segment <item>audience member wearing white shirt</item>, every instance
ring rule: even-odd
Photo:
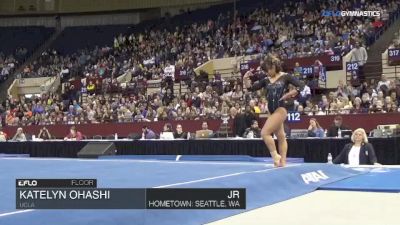
[[[16,133],[12,139],[14,141],[26,141],[27,139],[23,131],[22,127],[20,127],[18,128]]]
[[[387,80],[385,75],[383,74],[382,73],[381,80],[378,82],[377,89],[375,90],[380,91],[382,86],[386,86],[385,89],[388,90],[390,86],[390,80]]]
[[[353,62],[357,62],[359,66],[362,66],[367,62],[368,56],[366,49],[362,46],[361,46],[359,42],[357,42],[356,41],[355,46],[351,51],[351,57],[350,61]]]
[[[309,97],[307,96],[311,95],[311,90],[309,86],[307,85],[305,85],[303,89],[300,93],[302,97]]]
[[[176,66],[172,65],[167,64],[167,65],[164,69],[164,77],[168,77],[172,79],[174,79],[175,71],[175,67]]]

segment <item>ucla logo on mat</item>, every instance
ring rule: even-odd
[[[326,180],[330,178],[321,170],[317,170],[317,171],[310,172],[302,174],[301,175],[302,178],[305,184],[309,184],[311,182],[316,183],[322,180]]]

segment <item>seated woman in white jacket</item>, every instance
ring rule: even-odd
[[[342,163],[352,165],[381,165],[377,162],[377,158],[372,144],[368,143],[368,139],[365,130],[361,128],[357,128],[353,133],[351,139],[353,143],[350,143],[345,146],[337,157],[333,161],[334,164],[340,164]]]

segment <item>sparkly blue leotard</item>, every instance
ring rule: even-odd
[[[280,100],[285,93],[287,92],[289,84],[294,85],[299,93],[304,87],[304,83],[298,80],[294,77],[288,74],[283,74],[272,84],[267,77],[255,82],[251,87],[247,89],[250,91],[256,91],[262,88],[266,88],[267,92],[266,97],[268,101],[268,109],[271,114],[278,108],[281,107],[288,108],[284,101]]]

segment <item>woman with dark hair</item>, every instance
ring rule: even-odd
[[[83,136],[81,132],[77,131],[77,128],[74,126],[73,125],[70,129],[70,133],[63,139],[66,140],[79,141],[83,139]]]
[[[165,123],[163,128],[163,132],[173,132],[172,125],[169,123]]]
[[[48,140],[53,139],[53,137],[50,133],[46,127],[42,127],[44,128],[41,128],[37,138],[39,139]]]
[[[261,130],[261,135],[274,161],[274,166],[286,166],[287,143],[284,128],[284,121],[286,120],[287,114],[288,100],[298,94],[303,89],[304,84],[289,74],[282,72],[282,63],[277,57],[269,56],[262,62],[261,69],[266,72],[268,76],[262,79],[257,81],[252,85],[250,79],[254,74],[254,69],[246,72],[243,78],[245,87],[250,91],[256,91],[262,88],[267,90],[268,109],[271,114]],[[277,137],[280,154],[278,154],[273,137],[272,136],[274,133]],[[289,84],[292,84],[296,88],[287,92]]]

